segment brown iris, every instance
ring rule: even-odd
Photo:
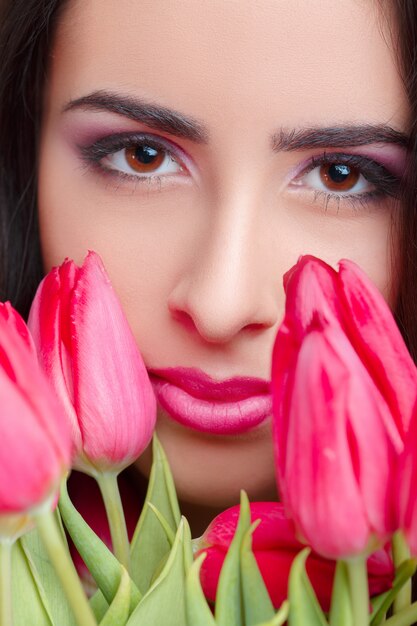
[[[320,167],[320,178],[324,185],[331,191],[349,191],[354,187],[360,177],[360,173],[358,169],[350,165],[341,163],[335,163],[333,164],[325,164]]]
[[[164,152],[145,144],[126,149],[125,154],[126,161],[131,168],[136,171],[142,173],[152,172],[159,167],[165,158]]]

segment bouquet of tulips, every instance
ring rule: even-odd
[[[379,292],[352,262],[341,261],[338,272],[314,257],[304,257],[285,275],[286,312],[276,338],[272,359],[273,431],[280,502],[250,502],[243,491],[240,504],[216,516],[201,538],[192,538],[186,518],[181,515],[168,461],[154,431],[156,415],[155,397],[136,343],[99,257],[91,251],[81,268],[68,259],[42,280],[31,309],[27,325],[9,303],[0,304],[0,626],[148,626],[159,623],[169,626],[347,626],[407,626],[417,622],[417,603],[412,603],[411,580],[417,566],[417,371],[387,306]],[[153,462],[146,498],[130,540],[119,490],[118,475],[141,455],[153,437]],[[68,495],[66,482],[72,467],[93,477],[101,491],[112,541],[105,543],[79,512]],[[88,597],[70,555],[69,537],[96,585]]]

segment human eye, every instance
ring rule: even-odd
[[[136,183],[145,182],[149,184],[156,182],[160,185],[163,179],[186,171],[181,161],[181,156],[168,142],[159,137],[144,133],[121,133],[99,139],[92,144],[81,148],[83,160],[103,173]]]
[[[323,199],[326,207],[331,202],[336,202],[337,206],[344,202],[348,202],[352,206],[358,204],[363,205],[375,200],[388,197],[397,198],[399,189],[400,179],[379,162],[369,157],[355,154],[337,153],[325,153],[321,155],[312,157],[309,161],[291,182],[291,187],[300,190],[314,192],[314,200]]]

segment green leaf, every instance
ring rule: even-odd
[[[185,595],[185,584],[187,552],[184,548],[184,543],[187,534],[185,528],[188,528],[188,523],[183,517],[178,528],[173,546],[165,566],[160,575],[143,598],[129,619],[128,626],[144,626],[162,624],[169,624],[169,626],[184,626],[186,622]]]
[[[130,611],[131,585],[131,580],[125,568],[122,565],[122,569],[119,587],[115,596],[109,608],[104,617],[100,622],[100,626],[125,626],[128,620]]]
[[[383,622],[386,613],[390,607],[399,591],[410,579],[416,571],[417,567],[417,563],[416,559],[406,559],[398,568],[391,589],[372,601],[373,610],[370,622],[371,626],[377,626]]]
[[[109,607],[109,603],[106,600],[101,590],[99,588],[90,599],[89,602],[98,623],[103,619]]]
[[[29,624],[32,626],[50,626],[54,624],[43,601],[25,553],[19,540],[15,545],[12,552],[12,587],[13,609],[13,626],[25,626]],[[63,607],[67,606],[64,598]],[[58,626],[58,622],[54,623]]]
[[[51,623],[58,626],[75,626],[76,622],[72,612],[69,607],[68,601],[64,590],[58,578],[37,529],[34,529],[20,538],[18,542],[41,598],[46,612]],[[58,510],[55,510],[54,515],[57,522],[61,537],[63,539],[66,549],[68,549],[67,542]],[[30,619],[27,623],[31,623]]]
[[[343,561],[338,561],[336,567],[335,575],[333,583],[331,602],[331,606],[329,616],[329,622],[330,626],[355,626],[353,616],[352,610],[348,576],[346,565]]]
[[[219,579],[216,597],[215,613],[217,626],[244,626],[244,616],[241,586],[241,545],[245,534],[248,530],[250,526],[250,511],[249,502],[246,493],[242,491],[241,496],[239,520],[234,537],[230,545],[223,564]]]
[[[388,619],[384,622],[384,626],[415,626],[417,618],[417,602],[414,602],[409,606],[401,610]]]
[[[111,604],[118,590],[121,580],[122,566],[113,554],[88,525],[72,504],[67,491],[66,483],[62,482],[59,504],[59,508],[66,527],[78,551],[109,605]],[[130,610],[133,611],[142,596],[132,580],[131,591],[131,601]]]
[[[329,626],[319,604],[306,572],[305,565],[306,560],[310,552],[310,548],[304,548],[297,556],[294,560],[291,569],[289,579],[289,611],[288,622],[289,626],[325,626]]]
[[[181,516],[172,476],[166,456],[156,435],[154,433],[153,444],[153,460],[146,498],[131,544],[131,558],[132,576],[138,588],[144,593],[150,588],[155,570],[169,551],[171,547],[165,531],[148,504],[152,503],[175,534],[179,525]]]
[[[185,574],[187,574],[194,561],[191,532],[189,524],[186,518],[184,516],[183,544],[184,560]]]
[[[199,574],[202,563],[206,557],[206,553],[202,553],[191,566],[188,571],[186,582],[186,604],[187,626],[217,626],[207,602],[201,587]]]
[[[147,505],[153,512],[157,518],[163,529],[165,533],[168,540],[170,546],[172,547],[175,539],[175,533],[165,518],[155,506],[150,502],[148,502]]]
[[[289,605],[288,601],[284,601],[281,606],[279,610],[271,620],[255,625],[258,626],[283,626],[286,622],[289,612]]]
[[[241,547],[241,575],[242,595],[245,623],[246,626],[253,626],[262,621],[267,621],[273,618],[275,613],[270,597],[259,569],[254,555],[252,551],[252,535],[255,529],[259,525],[260,519],[252,524],[243,537]]]
[[[193,561],[192,542],[189,526],[187,521],[184,525],[184,556],[185,572],[187,572]],[[154,572],[151,582],[151,587],[161,574],[169,558],[170,552],[167,552],[161,561],[157,566]],[[170,531],[166,526],[167,522],[166,521],[153,505],[149,504],[150,508],[156,513],[157,511],[157,517],[160,522],[167,533],[168,539],[172,547],[175,540],[175,534],[173,534],[171,538]],[[161,520],[164,520],[162,523]]]

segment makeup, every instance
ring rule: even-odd
[[[159,403],[170,417],[182,425],[200,432],[223,435],[242,434],[264,422],[272,414],[272,402],[269,382],[258,378],[238,377],[216,381],[200,370],[192,368],[169,368],[149,371],[151,381]]]

